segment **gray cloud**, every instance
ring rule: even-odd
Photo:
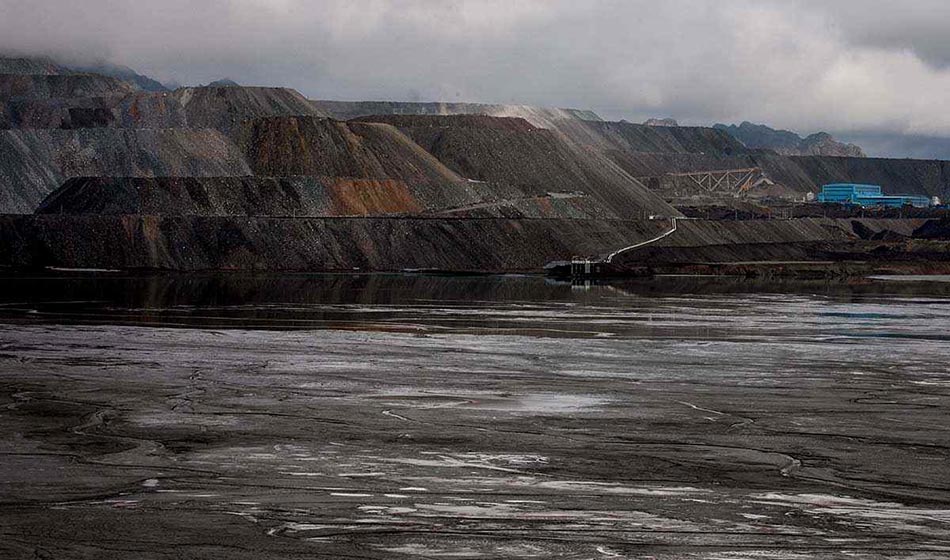
[[[843,141],[858,144],[863,148],[866,154],[872,157],[902,157],[920,159],[950,159],[950,137],[936,137],[900,134],[878,133],[845,133],[838,138]]]
[[[906,134],[950,137],[950,75],[948,43],[939,36],[950,19],[950,5],[944,0],[917,0],[898,3],[881,0],[666,0],[504,0],[465,1],[437,0],[147,0],[0,0],[0,49],[53,53],[60,56],[105,58],[165,80],[197,84],[226,76],[247,84],[293,86],[313,98],[458,100],[588,107],[614,118],[638,119],[668,114],[690,124],[750,120],[805,132],[823,129],[849,134]]]
[[[817,8],[829,12],[835,25],[851,42],[861,45],[889,49],[903,49],[911,51],[927,63],[939,68],[950,68],[950,43],[947,39],[947,27],[950,22],[950,3],[945,0],[917,0],[906,2],[895,2],[891,0],[849,0],[818,3],[814,0],[802,0],[803,8]]]

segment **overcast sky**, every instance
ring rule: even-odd
[[[928,137],[950,138],[950,1],[946,0],[391,0],[0,0],[0,49],[104,59],[129,66],[161,80],[193,85],[228,76],[243,84],[291,86],[316,99],[441,100],[531,104],[591,108],[609,118],[639,120],[652,116],[672,116],[689,125],[750,120],[807,133],[825,129],[847,138],[890,138],[896,134],[912,136],[925,143]]]

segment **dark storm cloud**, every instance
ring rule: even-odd
[[[851,134],[866,133],[950,136],[948,45],[940,36],[950,19],[950,4],[944,0],[887,1],[883,0],[670,0],[504,0],[467,1],[383,0],[0,0],[0,48],[77,57],[107,58],[162,79],[185,83],[201,83],[227,76],[246,84],[287,85],[318,99],[456,100],[589,107],[613,118],[637,119],[668,114],[688,123],[752,120],[805,132],[823,129]]]
[[[891,0],[838,0],[829,2],[805,1],[804,6],[829,11],[836,25],[850,41],[856,44],[891,49],[904,49],[912,51],[923,60],[937,67],[943,68],[950,67],[950,43],[947,39],[947,29],[950,22],[950,3],[946,0],[918,0],[902,2]]]

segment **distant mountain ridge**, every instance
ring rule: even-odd
[[[171,90],[160,82],[147,76],[141,74],[125,66],[103,62],[90,65],[72,66],[68,68],[73,71],[80,73],[89,73],[103,75],[116,78],[134,84],[143,91],[152,92],[166,92]]]
[[[55,63],[51,60],[45,57],[31,58],[27,58],[15,56],[5,56],[0,53],[0,74],[17,75],[55,75],[64,73],[65,69]]]
[[[796,133],[786,130],[774,129],[765,125],[751,123],[747,121],[737,125],[714,124],[714,128],[726,131],[750,148],[763,149],[770,149],[781,155],[792,156],[808,156],[813,155],[843,157],[866,157],[864,150],[857,145],[840,142],[826,132],[819,132],[803,138]]]

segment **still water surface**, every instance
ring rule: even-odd
[[[410,275],[158,276],[105,276],[0,277],[0,322],[83,323],[224,328],[303,329],[323,328],[388,329],[427,332],[460,332],[527,333],[539,336],[589,336],[692,335],[682,329],[699,328],[708,336],[740,335],[774,329],[786,335],[840,329],[840,334],[942,337],[950,295],[950,276],[886,277],[840,281],[774,282],[735,278],[669,277],[579,287],[534,276],[479,276],[465,277]]]

